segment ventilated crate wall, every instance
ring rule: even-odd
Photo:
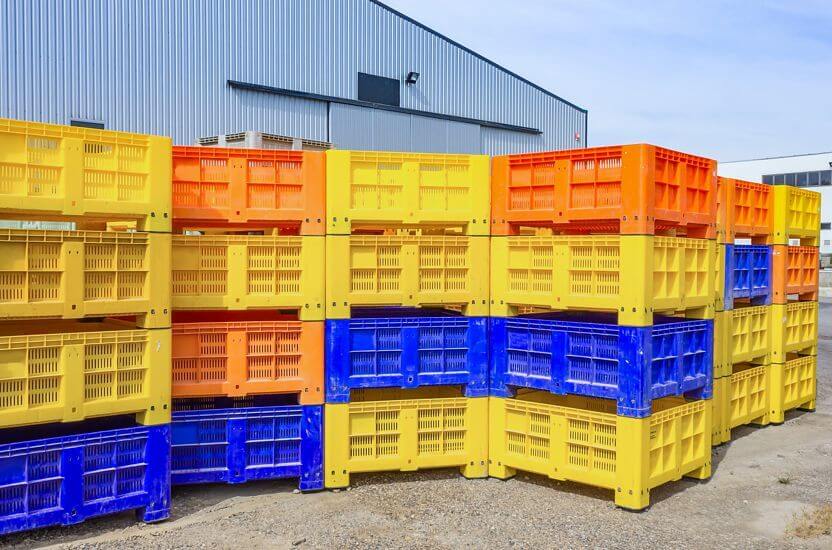
[[[732,365],[743,363],[765,364],[770,362],[772,357],[772,306],[752,306],[716,313],[714,327],[715,333],[715,365],[722,367],[715,369],[716,377],[731,375]]]
[[[775,245],[772,249],[772,271],[773,303],[782,304],[788,303],[790,297],[803,301],[816,301],[818,296],[819,267],[820,268],[818,247],[808,246],[797,246]]]
[[[739,300],[747,301],[754,305],[763,305],[771,303],[772,297],[772,247],[761,245],[735,245],[724,245],[726,262],[725,271],[724,309],[728,310],[734,308],[734,301]]]
[[[775,423],[783,423],[786,412],[795,409],[814,411],[816,398],[817,384],[817,356],[803,356],[789,355],[784,363],[770,365],[770,422]]]
[[[774,186],[774,244],[781,245],[790,245],[790,239],[798,239],[802,245],[819,246],[821,194],[817,192],[783,185]]]
[[[773,237],[774,207],[774,191],[770,185],[728,178],[718,177],[718,214],[717,228],[718,242],[722,243],[733,244],[736,238],[748,238],[759,244],[770,244]]]
[[[815,355],[817,351],[818,319],[818,302],[793,302],[785,305],[775,304],[771,305],[771,330],[772,354],[771,359],[773,363],[781,363],[785,361],[788,354],[793,353],[801,355]]]

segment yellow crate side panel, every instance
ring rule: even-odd
[[[328,234],[348,235],[354,224],[454,225],[466,225],[469,235],[488,235],[490,211],[490,158],[483,155],[457,155],[333,150],[327,152],[327,202]]]
[[[133,219],[145,218],[140,229],[168,233],[171,229],[171,138],[165,137],[12,120],[0,118],[0,173],[4,182],[0,187],[0,209],[9,214],[32,218],[38,215],[57,216],[87,216],[102,218],[115,215]]]
[[[381,236],[326,236],[327,260],[327,318],[348,318],[350,306],[461,306],[467,315],[488,315],[488,292],[489,238],[474,236],[446,236],[385,235]]]
[[[216,309],[239,310],[261,308],[277,308],[298,309],[303,320],[320,320],[324,318],[325,240],[324,236],[275,236],[209,235],[197,236],[175,235],[173,241],[172,302],[175,309]]]
[[[784,422],[785,412],[795,409],[814,410],[816,397],[817,383],[817,356],[812,356],[789,358],[786,363],[772,364],[770,373],[771,379],[770,409],[771,421],[775,423]]]
[[[138,412],[137,419],[142,424],[157,424],[170,422],[171,377],[171,329],[63,333],[36,335],[0,336],[0,428],[55,422],[71,422],[89,418]]]
[[[771,382],[769,376],[770,368],[767,364],[755,367],[744,368],[733,373],[730,378],[730,389],[728,415],[730,429],[749,424],[765,425],[769,424],[768,413],[770,392],[769,388]]]
[[[731,345],[730,351],[732,364],[754,361],[760,363],[769,363],[771,349],[770,322],[771,306],[754,306],[739,308],[726,312],[726,318],[731,320],[729,332]]]
[[[784,185],[774,186],[774,244],[789,244],[789,238],[805,239],[804,244],[818,246],[820,228],[821,195],[817,192]]]
[[[420,469],[459,466],[466,477],[483,477],[487,476],[488,444],[488,398],[417,399],[357,402],[346,404],[325,404],[325,486],[330,487],[341,487],[349,485],[349,475],[357,472],[412,471]]]
[[[57,318],[74,319],[91,316],[144,315],[143,326],[153,328],[170,327],[170,296],[171,236],[163,234],[89,231],[60,231],[0,229],[0,318]]]
[[[818,302],[793,302],[788,304],[774,304],[770,306],[771,336],[771,344],[772,348],[771,361],[775,363],[781,363],[785,361],[788,353],[798,352],[802,355],[815,355],[817,350],[818,320]]]
[[[714,269],[715,273],[714,283],[715,297],[714,305],[717,312],[724,310],[725,270],[725,262],[726,246],[723,244],[717,244],[715,248],[715,265]]]

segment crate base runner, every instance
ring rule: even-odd
[[[325,404],[325,487],[330,488],[341,488],[349,486],[351,474],[364,472],[409,471],[432,468],[458,467],[465,478],[487,478],[488,429],[488,398],[458,398],[430,398],[366,401],[343,404]]]
[[[688,402],[674,397],[658,401],[651,416],[641,419],[616,416],[614,402],[576,397],[562,398],[542,392],[529,392],[515,399],[490,397],[490,411],[489,476],[503,479],[511,478],[518,470],[545,475],[556,480],[577,482],[614,490],[616,506],[639,511],[649,506],[651,488],[682,478],[708,479],[711,474],[711,437],[712,405],[710,400]]]
[[[110,430],[0,445],[0,535],[37,528],[77,524],[94,517],[135,510],[138,518],[146,522],[162,521],[170,516],[170,425]]]
[[[300,491],[322,490],[322,405],[304,406],[261,407],[174,412],[172,420],[172,467],[171,480],[173,485],[208,483],[225,483],[234,484],[257,480],[287,478],[298,478]]]

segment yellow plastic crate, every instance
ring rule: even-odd
[[[724,377],[715,381],[714,390],[713,446],[729,441],[731,437],[731,430],[740,426],[752,424],[762,426],[769,425],[769,406],[771,382],[769,365],[753,365],[744,364],[735,366],[734,371],[730,376]]]
[[[715,289],[714,262],[717,247],[712,240],[651,236],[538,236],[493,237],[491,260],[491,316],[509,316],[528,309],[574,310],[605,310],[618,312],[619,323],[634,326],[647,326],[653,324],[653,313],[688,310],[690,317],[713,318]]]
[[[0,319],[49,318],[75,319],[84,317],[137,316],[139,325],[145,328],[170,327],[170,294],[171,236],[166,234],[94,231],[64,231],[0,229]]]
[[[717,244],[716,247],[714,272],[715,271],[714,287],[715,293],[715,299],[714,303],[716,312],[724,311],[725,302],[724,304],[725,280],[725,262],[726,246],[723,244]]]
[[[171,329],[129,330],[122,324],[113,322],[97,323],[53,323],[36,326],[34,332],[31,324],[0,325],[0,428],[55,422],[70,422],[95,417],[135,413],[137,421],[143,424],[170,423],[171,375]]]
[[[741,363],[768,364],[771,360],[772,347],[771,336],[771,306],[749,306],[716,313],[714,321],[715,353],[715,377],[729,376],[732,372],[732,366]]]
[[[785,363],[771,364],[770,369],[771,390],[770,395],[770,421],[776,424],[783,423],[786,411],[796,409],[811,411],[815,410],[817,380],[816,376],[817,366],[817,356],[789,356]]]
[[[519,470],[545,475],[553,479],[573,481],[614,490],[616,506],[640,511],[650,505],[650,489],[685,476],[704,480],[711,475],[711,428],[712,405],[710,400],[689,402],[674,397],[655,401],[653,415],[640,419],[615,415],[615,402],[572,396],[564,398],[544,392],[519,393],[516,399],[490,398],[489,476],[505,479],[511,477]]]
[[[462,227],[468,235],[488,235],[490,214],[490,159],[483,155],[457,155],[333,150],[327,152],[327,233],[345,235],[362,226],[451,226]]]
[[[793,302],[788,304],[774,304],[770,306],[771,336],[771,344],[772,348],[771,361],[775,363],[783,363],[786,359],[788,353],[795,353],[801,355],[815,355],[817,351],[818,321],[818,302]]]
[[[296,311],[301,320],[322,320],[324,316],[324,296],[325,236],[227,235],[174,235],[173,241],[172,300],[174,309],[198,310],[288,309]]]
[[[327,318],[338,319],[349,318],[351,306],[445,306],[461,308],[467,316],[488,316],[488,299],[489,238],[480,236],[434,236],[397,234],[393,235],[326,236],[327,262]]]
[[[371,401],[356,401],[346,404],[325,404],[325,487],[330,488],[347,487],[351,474],[360,472],[411,471],[428,468],[459,467],[462,475],[468,478],[482,478],[488,476],[488,398],[445,397],[441,398],[394,399]]]
[[[0,118],[0,210],[4,218],[47,219],[84,216],[99,219],[131,219],[139,222],[138,230],[165,232],[171,231],[171,138],[12,120]]]
[[[799,239],[802,245],[813,246],[819,246],[820,224],[821,194],[817,192],[785,185],[774,186],[774,245],[789,245],[789,239]]]

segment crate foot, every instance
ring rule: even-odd
[[[809,412],[815,412],[816,410],[816,402],[817,401],[813,400],[797,407],[798,410]]]
[[[153,425],[166,424],[171,422],[171,406],[169,403],[160,406],[156,405],[145,411],[136,414],[136,422],[142,425]]]
[[[146,523],[154,523],[166,520],[170,517],[170,508],[159,508],[148,506],[148,507],[137,509],[136,514],[137,519]]]
[[[489,469],[487,464],[483,461],[480,462],[470,463],[464,466],[460,467],[460,474],[467,479],[474,479],[485,478],[489,476]]]
[[[488,476],[499,479],[506,480],[512,478],[516,475],[517,471],[515,468],[510,467],[503,465],[500,463],[490,463],[488,467]]]
[[[650,504],[650,493],[649,489],[636,490],[632,489],[618,488],[615,493],[615,506],[626,510],[639,512],[647,509]]]
[[[701,467],[684,474],[684,476],[693,479],[702,480],[706,480],[710,478],[712,474],[712,466],[710,461],[709,461]]]
[[[328,489],[341,489],[349,487],[350,481],[350,477],[349,473],[343,470],[338,471],[336,470],[327,470],[324,486]]]

